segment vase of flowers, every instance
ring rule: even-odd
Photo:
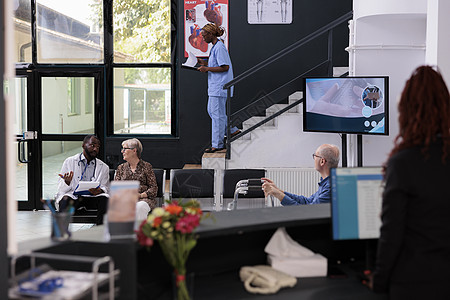
[[[195,200],[191,200],[187,202],[168,201],[164,208],[155,208],[148,217],[148,218],[141,223],[137,233],[137,237],[140,244],[149,248],[153,245],[154,241],[158,241],[163,254],[167,261],[174,269],[174,274],[177,293],[177,299],[190,299],[186,284],[186,263],[190,252],[195,246],[197,242],[197,237],[193,232],[195,228],[199,226],[201,220],[205,217],[200,208],[200,204]]]

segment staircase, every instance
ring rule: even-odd
[[[202,158],[202,168],[218,169],[249,168],[295,168],[314,167],[313,161],[311,155],[320,144],[328,143],[340,145],[341,141],[339,134],[315,133],[303,133],[303,104],[299,104],[277,117],[252,131],[246,135],[233,141],[231,151],[231,158],[227,161],[224,153],[205,153]],[[251,127],[266,118],[302,98],[302,92],[296,92],[289,97],[289,104],[275,104],[266,109],[266,117],[253,117],[243,122],[243,131]],[[348,67],[335,67],[333,70],[333,76],[338,77],[347,72]]]

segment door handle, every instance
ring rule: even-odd
[[[31,152],[26,153],[25,148],[25,142],[27,142],[30,140],[36,140],[38,136],[37,131],[25,131],[21,140],[19,140],[18,147],[18,158],[19,162],[24,163],[30,163],[32,155]]]
[[[29,159],[25,158],[25,143],[28,141],[21,139],[23,140],[19,140],[18,147],[18,158],[19,162],[24,163],[30,163],[31,161],[29,158],[32,155],[28,155],[27,154],[28,158]]]

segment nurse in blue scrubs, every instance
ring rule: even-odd
[[[222,89],[224,85],[233,79],[233,70],[229,54],[223,42],[218,38],[224,34],[224,29],[213,23],[208,23],[202,28],[201,35],[206,43],[212,43],[208,61],[198,58],[198,62],[201,66],[197,69],[202,72],[208,72],[208,105],[207,110],[212,122],[212,128],[211,147],[205,150],[206,153],[213,153],[224,149],[224,138],[226,131],[227,122],[226,109],[227,90]],[[241,132],[234,126],[231,130],[231,136]]]

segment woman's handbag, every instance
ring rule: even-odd
[[[258,265],[256,266],[247,266],[241,267],[240,272],[240,277],[243,282],[245,287],[247,291],[251,293],[268,294],[276,293],[280,288],[287,287],[291,287],[295,286],[297,282],[296,278],[284,273],[274,269],[272,267],[265,265]]]

